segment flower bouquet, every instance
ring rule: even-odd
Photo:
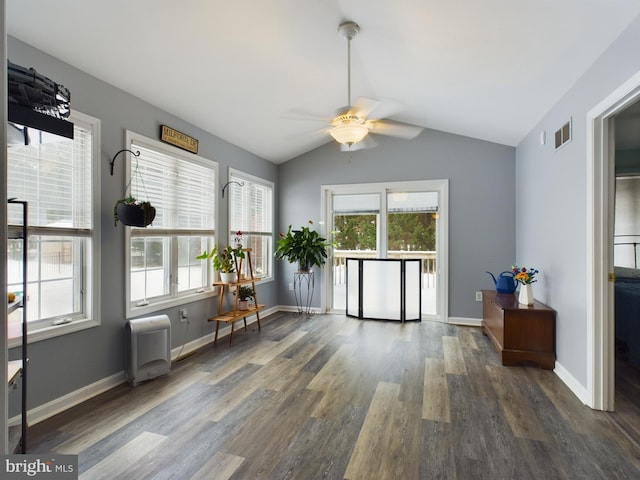
[[[533,283],[538,280],[534,278],[539,272],[537,269],[524,267],[512,266],[512,272],[516,281],[524,285]]]
[[[536,276],[539,272],[537,269],[524,267],[512,266],[512,272],[516,281],[522,285],[519,292],[518,301],[520,304],[527,305],[534,305],[534,298],[532,292],[531,284],[537,281]]]

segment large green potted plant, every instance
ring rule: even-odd
[[[286,234],[280,234],[275,253],[276,258],[281,259],[285,259],[292,263],[299,263],[299,271],[309,271],[314,266],[322,266],[326,263],[327,257],[327,248],[332,245],[316,231],[307,226],[302,227],[298,230],[293,230],[290,224]],[[310,220],[309,225],[314,223]]]
[[[228,283],[232,283],[237,281],[236,271],[236,258],[245,258],[245,254],[241,247],[233,248],[229,245],[222,249],[215,247],[209,252],[205,251],[196,257],[198,259],[211,259],[214,270],[220,272],[221,281]]]

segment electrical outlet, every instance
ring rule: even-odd
[[[289,283],[288,286],[289,284],[289,291],[293,291],[294,290],[294,286],[293,283]]]
[[[188,321],[187,309],[185,308],[181,309],[180,308],[179,314],[180,322],[183,323]]]
[[[482,292],[478,291],[479,292],[475,292],[475,300],[479,302],[482,301],[483,297],[482,296]]]

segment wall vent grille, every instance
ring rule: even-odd
[[[558,149],[567,143],[571,140],[572,132],[572,123],[571,119],[562,126],[562,127],[555,132],[555,149]]]

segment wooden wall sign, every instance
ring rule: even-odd
[[[195,154],[198,154],[198,140],[165,125],[161,125],[161,131],[160,140]]]

